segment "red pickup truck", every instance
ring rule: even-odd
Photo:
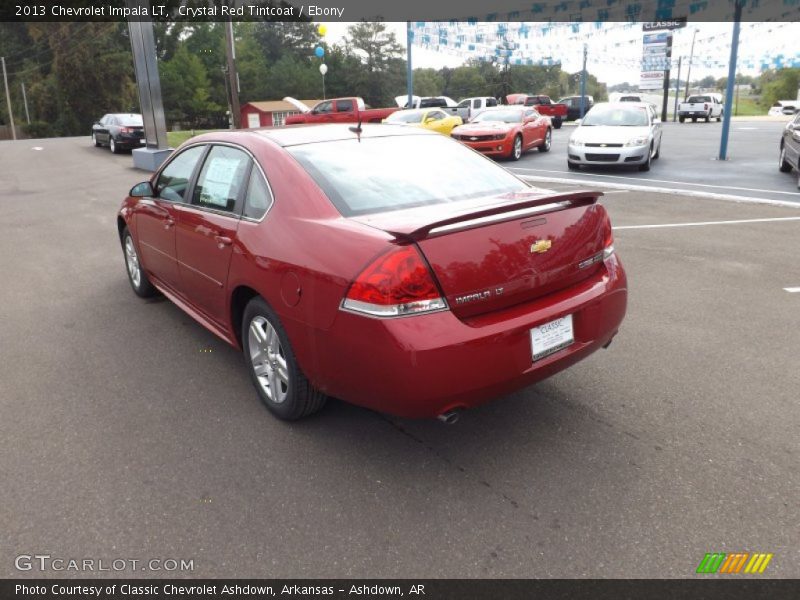
[[[400,110],[399,107],[371,109],[367,108],[362,98],[358,97],[350,97],[336,98],[319,102],[312,109],[293,98],[288,97],[283,100],[296,106],[302,113],[286,116],[285,125],[315,123],[339,123],[348,122],[379,123],[395,111]]]
[[[538,112],[543,115],[550,116],[554,129],[560,129],[563,121],[567,120],[568,108],[566,104],[553,103],[549,96],[543,95],[517,94],[509,94],[506,98],[508,104],[523,104],[526,106],[535,106]]]

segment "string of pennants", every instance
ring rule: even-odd
[[[411,27],[412,43],[416,46],[459,57],[465,60],[471,59],[509,65],[560,65],[565,57],[581,54],[583,43],[590,43],[589,63],[610,64],[645,70],[663,70],[676,67],[678,54],[684,55],[683,65],[687,64],[689,50],[680,53],[673,49],[671,58],[642,56],[637,50],[642,44],[641,23],[627,23],[497,22],[487,21],[435,22],[412,22]],[[748,52],[748,42],[763,42],[764,36],[771,36],[787,27],[799,28],[798,23],[776,22],[742,23],[740,37],[739,68],[750,70],[789,67],[800,67],[800,53],[795,43],[783,48],[771,48],[769,54]],[[722,34],[696,36],[692,66],[711,68],[727,67],[731,32]],[[800,0],[783,0],[787,2],[797,2],[800,6]]]

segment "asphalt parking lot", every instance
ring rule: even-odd
[[[661,156],[653,163],[650,172],[642,172],[630,167],[605,168],[601,167],[583,167],[578,171],[568,171],[566,163],[567,141],[575,126],[571,123],[554,132],[552,148],[549,153],[527,152],[518,163],[505,163],[511,170],[522,176],[548,180],[554,179],[579,182],[583,185],[610,185],[671,192],[677,189],[683,193],[766,199],[781,202],[800,203],[800,191],[797,186],[797,173],[779,173],[777,165],[781,133],[789,118],[774,120],[738,118],[732,120],[726,161],[718,161],[722,124],[715,121],[706,122],[664,123]]]
[[[130,291],[113,219],[124,192],[147,175],[131,169],[132,157],[90,147],[88,137],[1,143],[0,148],[0,463],[0,577],[42,576],[14,569],[15,556],[35,553],[67,558],[194,559],[193,573],[121,572],[125,576],[268,577],[691,577],[706,551],[775,553],[764,577],[799,577],[800,431],[800,294],[785,289],[800,288],[800,208],[728,201],[686,195],[611,189],[603,199],[616,226],[616,246],[629,274],[630,301],[627,319],[611,347],[545,382],[465,414],[457,425],[395,419],[333,401],[316,417],[292,425],[275,420],[261,406],[239,355],[166,300],[143,302]],[[530,154],[511,168],[565,169],[563,128],[550,155]],[[668,125],[663,157],[644,178],[665,176],[682,146]],[[769,151],[751,150],[773,164],[777,137],[769,131]],[[710,171],[708,182],[722,186],[725,180]],[[681,133],[707,126],[683,124]]]

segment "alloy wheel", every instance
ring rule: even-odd
[[[134,286],[134,287],[139,288],[141,283],[141,272],[137,254],[130,235],[128,235],[125,240],[125,249],[126,263],[129,275]]]
[[[513,151],[513,158],[516,160],[520,158],[522,153],[522,140],[520,137],[516,137],[514,142]]]
[[[290,381],[286,358],[277,332],[271,323],[262,316],[257,316],[251,321],[248,333],[248,347],[251,364],[261,389],[270,400],[277,404],[283,403],[288,396]]]

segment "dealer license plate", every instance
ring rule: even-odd
[[[574,342],[573,322],[572,314],[533,328],[530,331],[533,362],[537,361],[569,346]]]

